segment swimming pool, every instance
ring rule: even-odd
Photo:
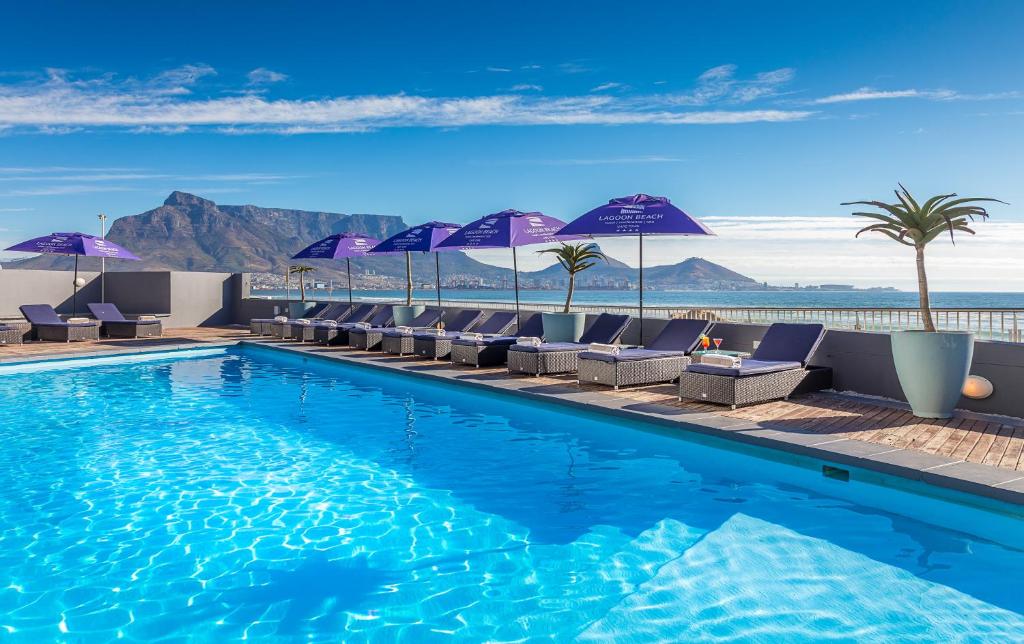
[[[458,636],[470,641],[551,638],[555,640],[843,639],[880,640],[1017,639],[1024,633],[1024,598],[1017,587],[1024,576],[1024,551],[962,532],[983,525],[1015,526],[1019,519],[872,485],[826,479],[814,470],[632,427],[628,423],[498,395],[251,347],[0,367],[0,627],[14,641],[192,638],[198,640],[287,638],[319,641],[349,639],[432,641]],[[928,507],[938,526],[877,507]]]

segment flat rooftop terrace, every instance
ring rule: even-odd
[[[0,346],[0,362],[127,353],[196,346],[243,342],[318,357],[539,398],[601,412],[650,421],[682,431],[692,431],[878,471],[1017,504],[1024,504],[1024,420],[960,411],[950,420],[931,420],[914,417],[907,406],[897,402],[825,392],[731,410],[717,405],[679,401],[675,384],[618,389],[576,383],[575,376],[509,377],[504,368],[465,368],[446,363],[339,348],[329,348],[254,337],[242,327],[168,328],[162,338],[64,343],[34,343]]]

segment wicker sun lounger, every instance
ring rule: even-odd
[[[710,364],[690,364],[680,376],[680,399],[716,403],[735,407],[739,405],[751,404],[786,398],[794,394],[830,388],[832,381],[832,368],[808,366],[808,361],[814,353],[825,333],[824,325],[776,323],[770,326],[750,359],[743,359],[739,367],[726,367]]]
[[[570,342],[546,343],[535,345],[518,343],[509,347],[508,358],[508,373],[524,373],[538,376],[543,374],[574,373],[578,367],[578,355],[588,349],[591,343],[611,344],[615,342],[624,331],[630,320],[630,316],[602,313],[576,343]]]
[[[380,349],[384,333],[393,329],[381,327],[372,327],[370,328],[354,328],[349,331],[349,347],[369,351]],[[425,328],[435,325],[440,321],[441,313],[435,309],[428,309],[410,321],[409,326],[413,328]]]
[[[297,320],[289,324],[288,338],[302,342],[313,341],[315,337],[315,328],[322,325],[329,326],[347,322],[363,322],[375,312],[376,306],[372,304],[361,304],[351,309],[344,306],[333,315],[324,315],[318,319],[304,320]]]
[[[414,353],[415,333],[428,332],[431,325],[422,325],[414,328],[413,332],[408,332],[398,329],[389,329],[383,333],[381,347],[382,352],[386,354],[395,354],[402,356]],[[480,310],[467,309],[459,312],[446,326],[445,331],[460,332],[471,329],[479,320],[484,313]]]
[[[454,340],[463,336],[464,332],[454,331],[450,332],[446,331],[444,335],[440,335],[429,333],[414,333],[413,338],[413,353],[417,356],[440,360],[450,356]],[[474,337],[499,335],[507,332],[515,320],[515,312],[495,312],[489,318],[473,329],[470,335]]]
[[[250,320],[250,332],[254,335],[260,335],[267,336],[272,334],[272,325],[278,321],[278,318],[254,318]],[[320,314],[328,305],[326,304],[318,304],[305,313],[302,318],[316,319]]]
[[[451,363],[461,365],[471,365],[478,367],[502,365],[506,363],[508,350],[510,346],[515,344],[519,337],[534,337],[543,338],[543,323],[541,313],[536,313],[529,317],[515,335],[499,335],[491,337],[480,338],[463,336],[452,340],[451,353]]]
[[[5,324],[0,324],[0,345],[11,344],[23,344],[23,339],[24,331],[17,327]]]
[[[162,335],[162,323],[156,319],[142,319],[132,320],[125,318],[116,305],[112,303],[88,303],[87,306],[92,314],[100,323],[100,335],[112,338],[129,338],[158,337]]]
[[[40,340],[64,342],[94,340],[99,339],[99,323],[93,320],[86,322],[71,323],[63,321],[53,308],[47,304],[36,304],[34,305],[23,305],[19,307],[25,318],[31,323],[35,337]]]
[[[348,346],[350,339],[349,333],[354,328],[361,326],[368,328],[389,328],[393,322],[393,310],[391,305],[379,307],[370,319],[365,322],[359,321],[345,322],[333,325],[327,324],[316,324],[313,331],[313,338],[315,342],[325,345],[337,345]]]
[[[614,387],[652,384],[674,381],[691,361],[688,355],[699,345],[701,335],[707,333],[712,324],[708,321],[692,319],[675,319],[669,321],[656,338],[643,348],[625,348],[616,353],[607,353],[595,351],[585,351],[579,355],[578,383],[602,384]]]
[[[349,307],[347,303],[333,302],[325,305],[313,316],[272,322],[270,326],[270,335],[276,338],[286,340],[291,338],[291,325],[301,319],[311,320],[335,319],[335,316],[340,315],[345,313]]]

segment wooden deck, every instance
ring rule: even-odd
[[[709,404],[677,401],[675,385],[665,385],[617,390],[591,385],[577,385],[574,376],[530,378],[536,384],[599,390],[607,394],[639,402],[672,406],[687,410],[712,412],[722,416],[753,421],[765,428],[781,432],[862,441],[895,449],[907,449],[967,462],[1024,473],[1024,420],[999,418],[964,412],[949,420],[931,420],[914,417],[904,405],[824,393],[800,397],[789,401],[779,401],[732,410]],[[0,359],[14,359],[144,348],[158,349],[164,346],[198,345],[251,338],[246,328],[182,328],[167,329],[162,338],[129,340],[106,340],[72,343],[36,343],[0,346]],[[502,368],[472,370],[477,375],[501,377],[506,371]],[[358,356],[361,352],[336,349],[348,355]],[[426,361],[415,361],[424,366],[431,365]]]

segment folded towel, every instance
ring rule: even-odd
[[[273,319],[274,322],[282,323],[287,322],[289,318],[286,316],[280,315],[282,316],[275,316]]]
[[[439,336],[446,336],[446,331],[442,328],[429,328],[423,330],[422,333],[434,335]]]
[[[307,325],[311,324],[311,320],[304,318],[300,319],[297,319],[296,322],[300,324]]]
[[[414,328],[409,326],[396,326],[395,328],[398,333],[403,334],[411,334],[414,332]]]
[[[67,323],[74,324],[87,323],[93,321],[89,318],[81,317],[69,317],[66,321]]]
[[[353,324],[355,328],[366,329],[372,328],[370,323],[366,322],[358,322]]]
[[[139,320],[155,320],[158,318],[154,315],[140,315],[136,317]]]
[[[617,345],[598,343],[591,343],[589,346],[589,351],[614,355],[618,355],[621,351],[621,346]]]
[[[319,323],[323,326],[332,327],[336,327],[339,323],[335,320],[324,320]]]
[[[517,339],[517,344],[527,345],[532,346],[539,346],[543,343],[540,337],[521,337]]]
[[[460,338],[465,339],[475,340],[477,341],[486,339],[485,338],[484,334],[480,333],[470,332],[465,332],[460,334]]]
[[[742,360],[738,357],[719,354],[704,354],[701,358],[701,364],[705,364],[729,368],[739,368],[742,364]]]

